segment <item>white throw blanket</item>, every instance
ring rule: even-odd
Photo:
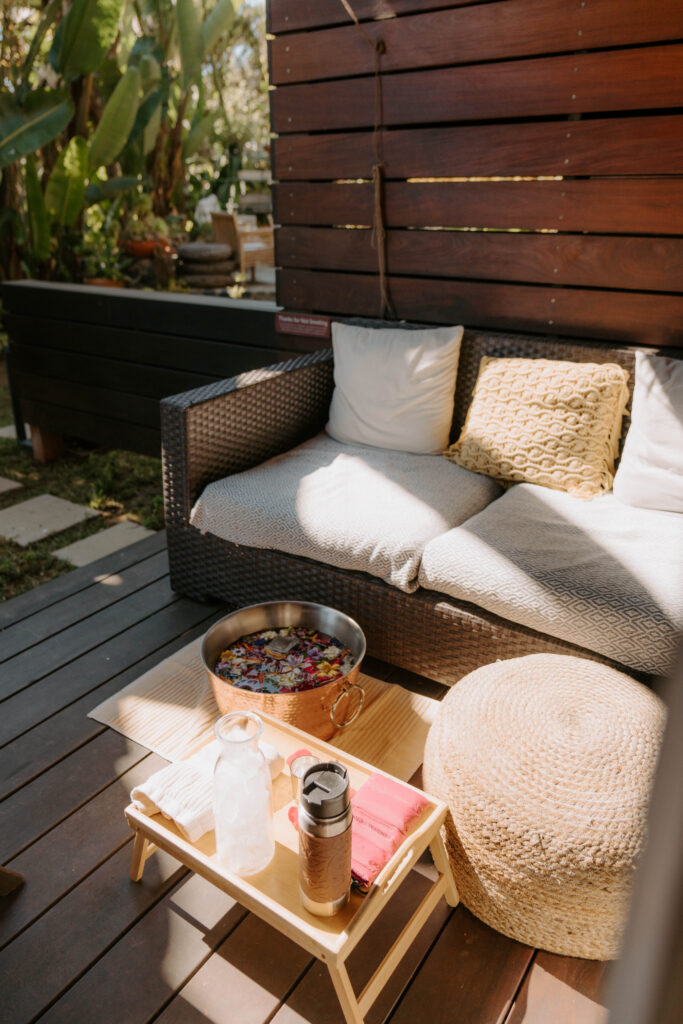
[[[213,773],[220,746],[216,739],[186,761],[171,764],[153,774],[148,780],[131,791],[131,800],[138,810],[149,815],[161,813],[175,823],[184,838],[193,843],[214,827],[212,788]],[[260,742],[259,747],[270,770],[271,778],[275,778],[284,767],[284,758],[271,744]]]

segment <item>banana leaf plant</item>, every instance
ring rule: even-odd
[[[225,116],[219,106],[208,110],[202,76],[211,65],[211,56],[219,45],[230,39],[239,28],[237,17],[242,0],[218,0],[204,19],[199,0],[175,0],[173,7],[168,0],[138,0],[141,21],[155,26],[154,34],[138,39],[130,55],[131,63],[137,62],[141,75],[142,98],[135,123],[122,159],[122,165],[127,172],[146,173],[150,179],[155,215],[165,217],[174,209],[184,209],[185,198],[183,192],[187,161],[214,135],[218,120]]]
[[[19,72],[14,90],[0,95],[0,169],[40,149],[58,137],[69,125],[74,115],[74,105],[69,83],[96,70],[114,41],[118,30],[124,0],[73,0],[67,15],[62,19],[62,0],[50,0],[42,14],[25,61]],[[30,76],[47,33],[52,30],[54,38],[59,37],[58,68],[62,84],[59,88],[31,87]]]
[[[24,271],[49,276],[60,263],[59,250],[69,250],[89,204],[107,204],[121,191],[137,189],[143,180],[153,197],[155,214],[164,216],[183,201],[184,163],[213,135],[218,111],[206,110],[201,69],[233,26],[242,0],[218,0],[204,19],[199,0],[73,0],[66,11],[62,0],[47,0],[22,66],[16,69],[11,90],[0,95],[0,207],[6,212],[0,220],[0,250],[3,258],[12,247],[25,247]],[[150,17],[158,17],[157,33],[142,35],[125,55],[121,40],[130,30],[133,9],[141,25],[150,26]]]
[[[0,227],[11,241],[2,247],[6,255],[24,236],[28,245],[24,270],[41,270],[50,276],[48,263],[67,231],[77,225],[88,202],[99,201],[105,184],[109,195],[137,184],[137,178],[110,176],[101,168],[114,162],[127,143],[140,100],[140,82],[138,69],[127,70],[103,107],[99,125],[92,131],[89,112],[93,75],[106,58],[119,32],[124,0],[74,0],[64,17],[62,0],[49,0],[41,15],[23,65],[15,72],[14,89],[0,94],[0,199],[10,214]],[[42,53],[52,67],[51,75],[36,72],[35,66]],[[27,231],[17,230],[21,217],[25,217]],[[52,78],[52,85],[44,84],[42,78]]]

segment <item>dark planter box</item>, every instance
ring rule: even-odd
[[[1,286],[5,328],[10,338],[7,363],[19,437],[25,421],[45,432],[77,437],[104,445],[152,455],[160,454],[159,400],[163,397],[301,354],[326,343],[317,339],[279,334],[275,329],[276,306],[264,303],[234,301],[222,298],[22,281]]]

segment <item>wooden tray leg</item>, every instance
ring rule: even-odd
[[[459,895],[447,853],[440,833],[438,833],[430,843],[430,850],[436,869],[446,879],[445,897],[449,906],[456,907],[459,902]]]
[[[137,882],[141,880],[143,874],[146,861],[152,850],[148,848],[152,845],[146,837],[140,832],[136,830],[133,851],[130,869],[130,876],[133,881]]]
[[[443,873],[429,890],[362,991],[356,1002],[364,1016],[373,1004],[442,897],[447,894],[449,882]]]
[[[347,1024],[363,1024],[366,1015],[440,900],[444,895],[450,905],[456,906],[458,902],[457,892],[446,853],[439,837],[438,844],[445,861],[446,869],[433,884],[391,947],[358,997],[356,997],[343,961],[327,964]]]
[[[330,974],[345,1020],[349,1024],[364,1024],[364,1019],[348,975],[344,962],[335,964],[327,963]]]

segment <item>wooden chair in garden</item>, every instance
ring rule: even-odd
[[[214,213],[212,219],[215,241],[230,244],[237,258],[240,272],[245,275],[257,265],[274,266],[274,234],[272,226],[258,228],[255,214],[243,214]]]

